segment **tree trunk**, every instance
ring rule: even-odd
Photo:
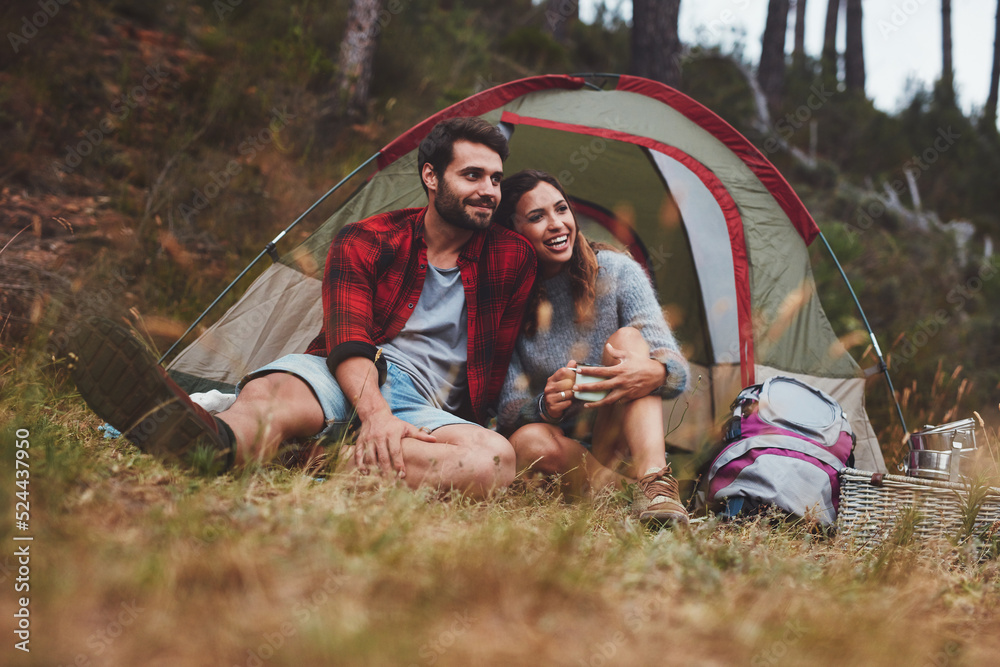
[[[996,18],[992,73],[989,92],[984,111],[985,118],[988,119],[991,126],[995,127],[997,119],[998,97],[998,92],[1000,92],[1000,0],[998,0]]]
[[[337,75],[333,87],[324,97],[317,125],[319,143],[329,145],[329,140],[345,120],[354,121],[362,120],[367,115],[370,86],[373,70],[373,60],[381,27],[378,20],[381,9],[381,0],[351,0],[344,36],[339,51]]]
[[[565,45],[568,41],[570,25],[579,19],[579,0],[546,0],[544,19],[546,30],[561,44]]]
[[[762,48],[758,71],[758,79],[767,98],[770,108],[775,111],[780,105],[784,85],[785,67],[785,36],[787,28],[787,19],[789,11],[789,0],[769,0],[768,12],[762,40]]]
[[[806,0],[792,0],[792,4],[795,12],[794,43],[792,58],[792,65],[794,76],[800,80],[812,79],[812,73],[808,71],[805,49],[805,22]]]
[[[848,90],[857,92],[863,95],[865,91],[865,68],[862,35],[862,0],[846,0],[846,37],[845,60],[845,82]]]
[[[828,0],[823,47],[821,57],[823,78],[825,82],[833,83],[838,80],[838,60],[836,42],[837,29],[840,10],[841,0]]]
[[[806,0],[793,0],[795,8],[794,45],[793,55],[793,59],[804,60],[805,56],[805,22]]]
[[[681,46],[678,34],[678,24],[680,0],[633,0],[633,25],[631,33],[631,43],[632,73],[676,87],[680,82],[680,54]]]
[[[940,85],[944,103],[948,105],[954,105],[955,101],[954,82],[954,76],[952,54],[951,4],[951,0],[942,0],[941,4],[942,20],[942,71]]]

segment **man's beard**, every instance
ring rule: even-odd
[[[492,212],[484,217],[476,216],[467,212],[465,208],[465,202],[459,200],[458,196],[447,186],[443,178],[435,199],[435,209],[440,217],[447,223],[457,228],[478,231],[487,229],[492,221]],[[477,200],[467,202],[474,205],[482,203],[495,209],[496,202],[487,200]]]

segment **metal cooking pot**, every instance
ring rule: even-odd
[[[972,418],[935,426],[925,426],[923,430],[911,434],[909,441],[910,452],[908,460],[907,474],[911,476],[944,481],[955,482],[972,474],[972,458],[976,450],[975,430],[977,422]]]
[[[957,482],[962,477],[973,475],[973,459],[974,449],[956,449],[949,451],[919,450],[911,451],[909,458],[909,475],[915,477],[945,481]]]
[[[909,442],[911,450],[949,451],[956,446],[962,449],[976,449],[975,434],[975,428],[976,422],[972,417],[964,420],[957,421],[938,426],[925,426],[923,430],[911,434]]]

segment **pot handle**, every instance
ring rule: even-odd
[[[954,483],[959,482],[960,472],[961,455],[962,447],[962,443],[954,440],[952,444],[951,454],[949,460],[949,482]]]
[[[910,456],[913,450],[911,442],[911,433],[906,432],[904,437],[902,443],[906,448],[906,455],[901,463],[897,463],[896,467],[899,472],[905,476],[909,476],[909,470]]]

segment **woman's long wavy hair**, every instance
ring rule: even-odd
[[[614,249],[613,246],[601,243],[590,244],[577,225],[577,231],[572,257],[561,270],[568,273],[577,323],[589,324],[593,322],[598,266],[595,250]],[[523,170],[504,179],[501,184],[501,199],[494,216],[494,221],[514,231],[514,221],[517,204],[524,195],[533,190],[541,182],[547,183],[557,190],[570,207],[575,223],[577,219],[571,202],[562,185],[554,176],[542,171],[529,169]],[[530,337],[535,335],[539,327],[539,311],[546,297],[541,281],[536,281],[526,309],[523,327],[524,333]]]

